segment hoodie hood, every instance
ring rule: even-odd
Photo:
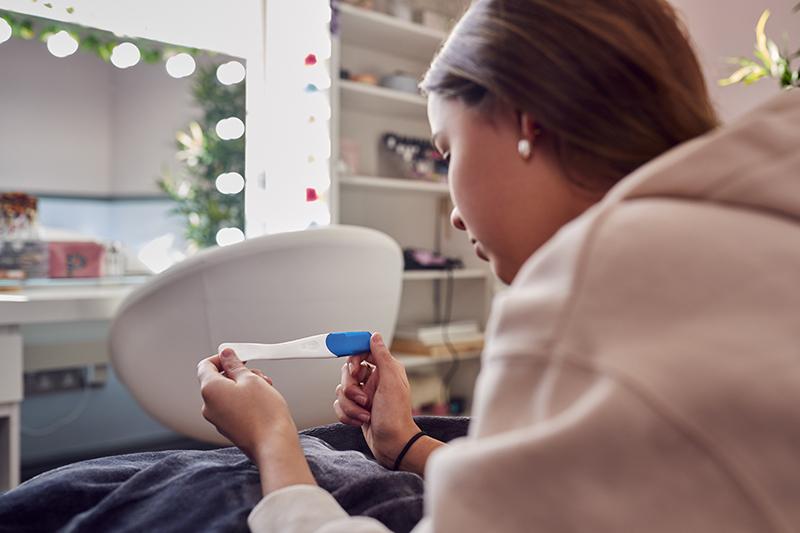
[[[679,146],[641,167],[609,192],[605,201],[616,202],[622,200],[652,197],[672,197],[714,202],[778,214],[796,219],[800,218],[800,90],[787,90],[734,122]]]

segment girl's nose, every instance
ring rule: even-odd
[[[466,231],[466,226],[459,212],[457,207],[454,207],[451,213],[450,220],[453,227],[457,229],[462,231]]]

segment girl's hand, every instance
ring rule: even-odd
[[[268,452],[269,445],[279,439],[297,441],[297,431],[284,398],[272,385],[272,381],[259,370],[247,368],[231,349],[226,349],[220,354],[205,359],[198,364],[198,376],[201,386],[201,393],[204,403],[202,410],[203,417],[213,424],[221,434],[230,440],[244,452],[254,463],[258,463],[264,454]]]
[[[365,438],[373,454],[380,464],[386,467],[392,467],[396,458],[408,440],[420,430],[412,418],[410,387],[404,367],[392,356],[383,341],[380,334],[374,333],[370,343],[371,354],[352,356],[342,368],[341,383],[337,386],[334,406],[337,416],[342,423],[361,427]],[[362,365],[363,361],[370,365]]]

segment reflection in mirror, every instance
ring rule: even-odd
[[[244,238],[245,60],[217,53],[124,36],[77,25],[0,11],[0,68],[4,74],[0,96],[0,278],[99,277],[162,271],[179,259],[205,246],[230,244]]]

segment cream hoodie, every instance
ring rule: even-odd
[[[469,436],[433,453],[426,472],[426,516],[414,532],[725,532],[800,532],[800,90],[785,92],[734,124],[687,143],[652,161],[618,184],[602,202],[565,227],[526,262],[509,289],[494,301]],[[387,532],[373,519],[349,517],[326,492],[316,487],[294,486],[269,494],[251,513],[248,524],[256,532]]]

